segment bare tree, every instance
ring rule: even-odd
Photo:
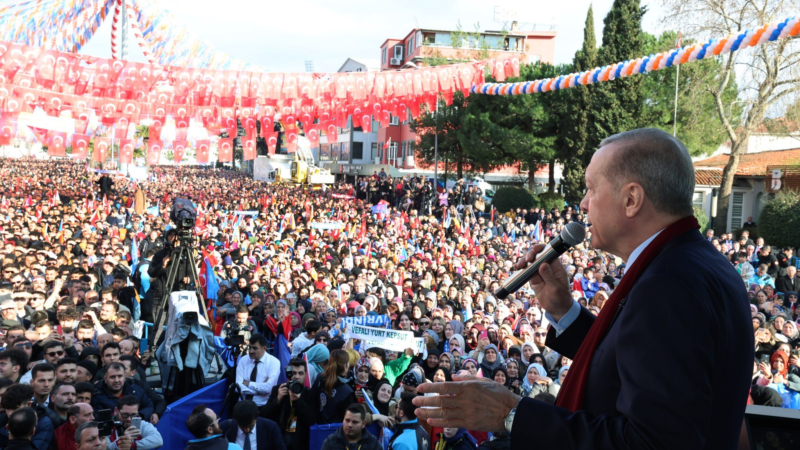
[[[787,105],[793,101],[800,88],[800,44],[797,39],[788,38],[720,56],[722,62],[718,76],[705,83],[704,90],[714,99],[718,118],[731,143],[731,154],[722,176],[721,189],[716,214],[717,220],[715,231],[719,234],[726,232],[731,190],[741,153],[747,149],[749,139],[754,131],[763,123],[765,117],[783,115]],[[749,29],[754,29],[768,23],[776,23],[796,14],[800,9],[800,0],[662,0],[667,12],[667,22],[687,35],[701,41],[731,35],[737,35]],[[734,79],[739,87],[739,96],[732,101],[724,102],[723,91]]]

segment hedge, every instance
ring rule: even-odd
[[[764,239],[766,243],[774,247],[782,248],[787,246],[796,247],[800,244],[800,192],[792,191],[781,191],[774,198],[767,201],[760,214],[758,225],[758,232]]]
[[[700,225],[700,229],[701,233],[705,234],[709,224],[709,220],[703,209],[697,206],[693,206],[693,210],[695,218],[696,218]]]
[[[546,212],[550,212],[554,208],[556,208],[560,211],[564,210],[565,204],[565,199],[562,195],[554,193],[552,194],[547,193],[543,193],[539,195],[539,206],[543,208]]]
[[[501,214],[519,208],[529,209],[535,206],[535,200],[532,194],[524,188],[511,186],[506,186],[498,189],[492,199],[492,204],[497,211]]]

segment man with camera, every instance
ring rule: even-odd
[[[175,229],[170,229],[165,234],[164,243],[164,247],[154,255],[150,264],[147,272],[150,279],[150,286],[141,305],[141,321],[154,322],[154,313],[153,308],[156,303],[160,302],[163,296],[163,292],[167,279],[167,267],[170,261],[170,256],[179,232]]]
[[[235,316],[226,322],[219,336],[226,340],[226,345],[232,346],[237,345],[242,345],[249,340],[255,330],[255,325],[253,321],[249,319],[249,311],[246,305],[240,303],[236,308]]]
[[[273,387],[269,400],[259,411],[259,416],[276,422],[283,435],[283,439],[288,450],[307,450],[309,445],[308,439],[310,426],[313,420],[314,414],[313,408],[307,401],[309,389],[304,387],[304,382],[307,372],[305,362],[300,358],[290,360],[286,368],[287,383]]]
[[[104,436],[100,436],[98,422],[87,422],[78,427],[74,437],[77,446],[77,450],[107,450],[107,442]],[[123,435],[117,440],[118,450],[131,450],[131,442],[128,436]]]
[[[124,435],[134,442],[136,450],[149,450],[159,448],[163,445],[163,440],[161,435],[158,431],[155,426],[143,420],[139,412],[139,402],[137,398],[131,395],[125,395],[120,398],[114,411],[114,419],[120,428],[114,427],[108,439],[108,450],[118,450],[118,438]]]

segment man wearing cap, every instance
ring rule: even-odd
[[[3,294],[9,298],[0,303],[0,317],[2,317],[2,321],[0,323],[0,328],[5,329],[22,324],[19,320],[17,314],[17,307],[16,303],[12,300],[8,294]]]

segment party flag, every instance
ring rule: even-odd
[[[132,278],[135,273],[139,260],[139,251],[135,234],[133,234],[133,238],[131,242],[131,247],[130,251],[132,264],[131,265],[131,270]]]

